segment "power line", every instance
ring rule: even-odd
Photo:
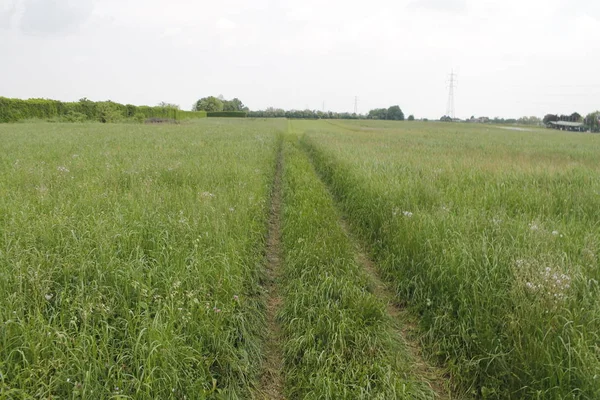
[[[455,119],[455,111],[454,96],[455,80],[456,74],[455,74],[452,69],[449,80],[449,90],[447,106],[446,111],[446,115],[453,119]]]

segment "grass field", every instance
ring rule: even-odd
[[[600,196],[599,138],[595,135],[559,133],[546,131],[512,132],[488,127],[447,124],[413,124],[367,123],[363,122],[319,126],[298,122],[297,129],[307,131],[302,140],[357,231],[368,242],[384,276],[396,286],[398,295],[420,319],[424,346],[448,366],[455,383],[481,398],[528,398],[555,399],[600,397],[599,320],[600,315],[598,253],[600,242],[599,218]]]
[[[77,398],[204,399],[286,398],[295,399],[370,399],[487,398],[600,399],[600,277],[598,255],[600,248],[600,137],[593,135],[540,130],[512,131],[489,126],[415,122],[246,120],[209,119],[178,125],[0,123],[0,399]],[[281,384],[270,381],[265,364],[281,365]],[[384,289],[374,272],[388,284]]]

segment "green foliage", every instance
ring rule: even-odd
[[[535,116],[526,116],[519,118],[517,121],[518,124],[529,125],[539,125],[543,122],[542,121],[541,119]]]
[[[387,119],[387,112],[388,110],[384,108],[377,108],[379,109],[374,109],[369,111],[367,118],[372,119],[376,119],[383,120]]]
[[[123,112],[126,107],[119,104],[114,103],[110,102],[101,102],[97,104],[97,109],[99,121],[103,123],[112,123],[120,121],[124,118]]]
[[[244,105],[241,100],[237,99],[239,98],[235,98],[231,100],[224,100],[223,102],[224,106],[223,107],[223,111],[248,111],[248,107],[244,106]]]
[[[84,98],[76,102],[63,102],[54,100],[38,99],[23,100],[0,97],[0,122],[14,122],[33,119],[54,121],[73,122],[93,121],[106,122],[116,122],[129,119],[139,122],[140,118],[134,118],[136,114],[141,113],[147,118],[167,118],[175,120],[181,120],[206,117],[206,112],[182,111],[172,107],[156,107],[124,105],[110,101],[102,102],[94,102]]]
[[[414,114],[413,116],[412,114],[408,116],[407,120],[410,121],[414,121],[415,119]]]
[[[394,106],[389,107],[387,111],[386,119],[391,120],[396,120],[403,121],[404,119],[404,114],[398,105],[394,105]]]
[[[140,112],[136,112],[133,118],[136,122],[141,123],[142,123],[146,120],[146,116],[144,113]]]
[[[347,113],[327,112],[311,110],[286,110],[270,107],[265,110],[253,111],[248,112],[248,116],[252,118],[278,118],[301,119],[355,119],[364,118],[364,116],[355,114]]]
[[[194,111],[219,112],[223,111],[224,107],[223,101],[218,98],[213,96],[203,98],[199,99],[195,104],[193,108]]]
[[[596,112],[588,114],[585,119],[584,122],[585,124],[591,132],[600,132],[600,111],[596,111]]]
[[[246,111],[222,111],[218,112],[207,112],[207,116],[210,118],[211,117],[220,117],[241,118],[246,118],[248,114]]]
[[[381,108],[370,110],[367,116],[368,119],[391,120],[397,120],[404,121],[404,114],[398,105],[394,105],[386,109],[385,108]]]
[[[83,113],[71,110],[70,110],[61,118],[61,122],[80,122],[78,123],[84,122],[87,120],[87,116]]]

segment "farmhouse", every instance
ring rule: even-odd
[[[572,131],[583,132],[587,130],[586,126],[582,123],[578,122],[562,121],[551,121],[547,124],[547,128],[559,129],[560,130]]]

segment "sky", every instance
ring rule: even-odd
[[[456,117],[483,116],[487,117],[543,116],[548,113],[570,114],[575,111],[583,114],[600,109],[600,0],[302,0],[223,0],[211,2],[185,0],[0,0],[0,96],[19,98],[47,98],[69,101],[85,98],[151,106],[165,101],[189,110],[197,99],[207,96],[239,97],[251,110],[278,108],[353,111],[356,98],[359,113],[367,113],[370,109],[399,105],[406,115],[413,114],[417,118],[438,118],[446,113],[451,70],[457,74],[454,98]]]

